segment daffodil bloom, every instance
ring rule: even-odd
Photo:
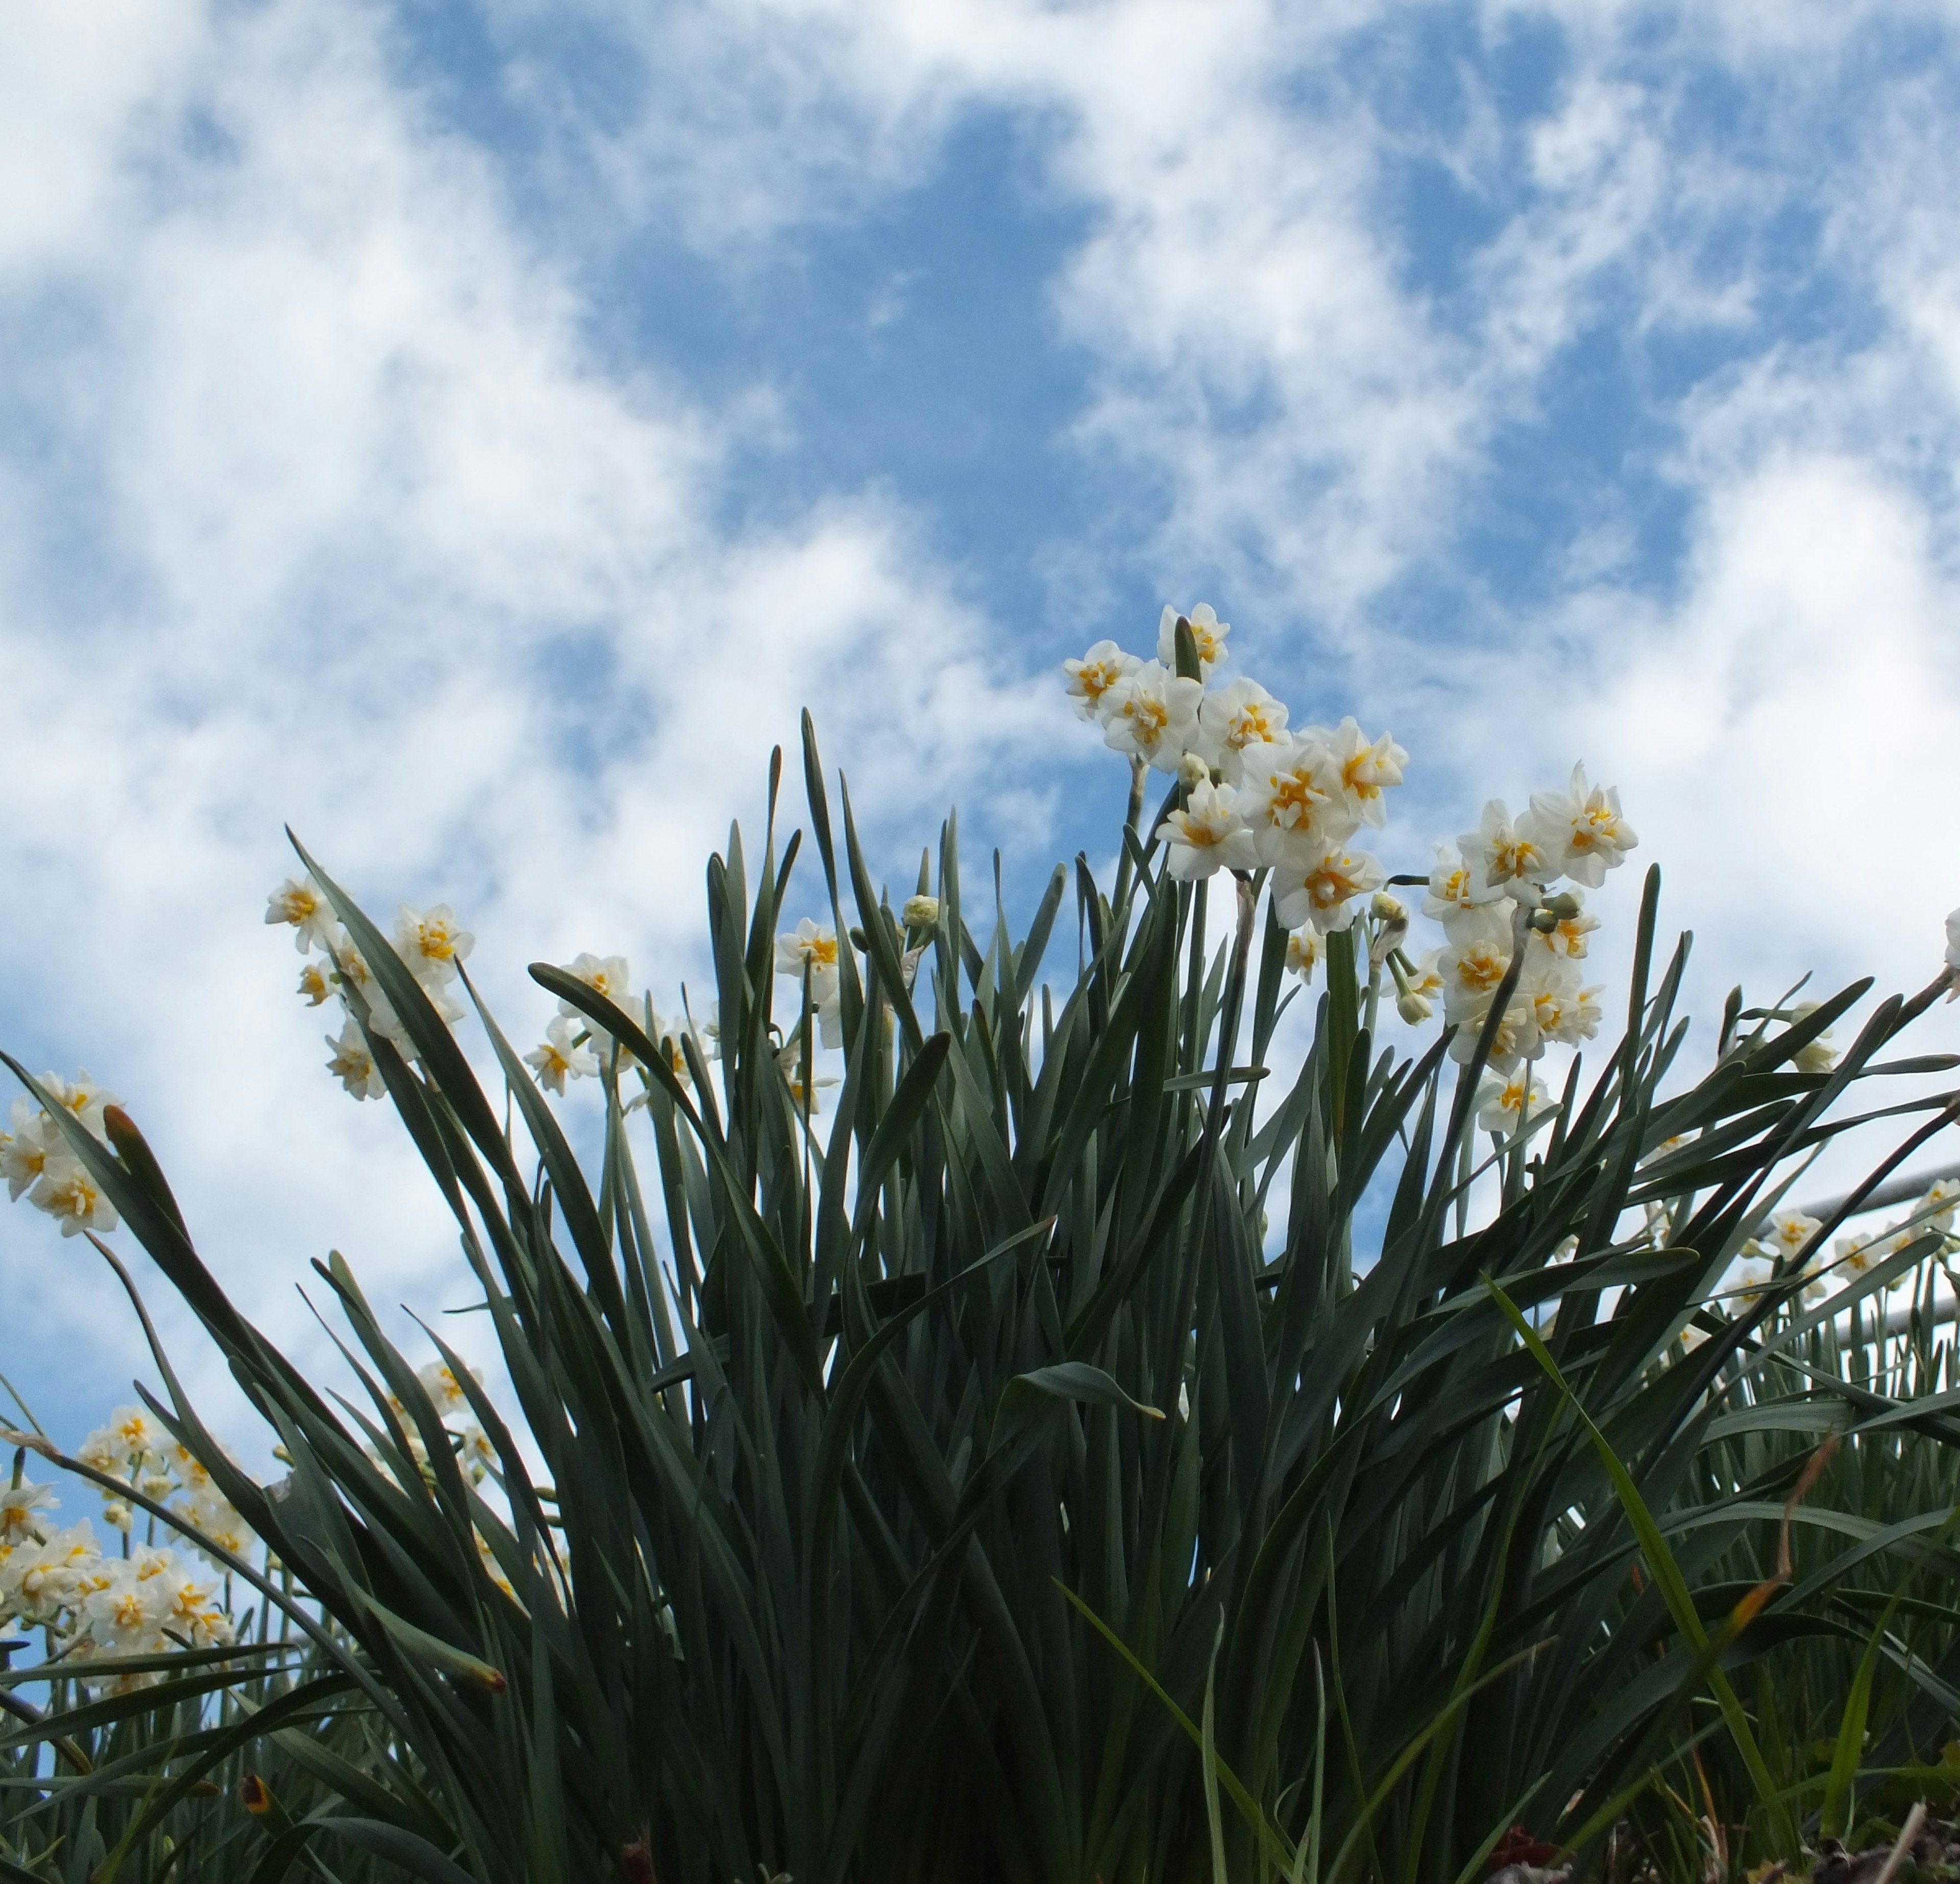
[[[820,1008],[836,993],[839,973],[839,945],[835,930],[804,917],[793,930],[778,934],[775,945],[776,973],[801,983],[807,980],[812,1004]]]
[[[295,947],[304,954],[316,946],[327,952],[337,937],[339,926],[323,891],[310,874],[301,879],[287,878],[269,898],[264,921],[267,925],[289,924],[296,929]]]
[[[1752,1307],[1758,1301],[1774,1277],[1773,1266],[1768,1260],[1758,1257],[1745,1257],[1737,1266],[1731,1292],[1744,1307]]]
[[[566,1078],[595,1077],[600,1069],[597,1056],[588,1047],[578,1044],[576,1037],[578,1030],[573,1020],[562,1014],[553,1016],[547,1025],[546,1041],[523,1056],[524,1063],[533,1068],[541,1087],[562,1097]]]
[[[1829,1044],[1832,1036],[1832,1030],[1826,1027],[1791,1056],[1792,1069],[1801,1073],[1820,1074],[1829,1072],[1835,1064],[1836,1050]],[[1819,1004],[1812,1001],[1798,1003],[1791,1012],[1791,1026],[1800,1025],[1816,1011]]]
[[[1237,793],[1230,784],[1213,785],[1208,782],[1191,789],[1184,809],[1171,810],[1155,835],[1168,844],[1167,868],[1172,878],[1187,882],[1210,876],[1221,869],[1251,869],[1258,861],[1252,834],[1246,828],[1236,807]]]
[[[1486,802],[1477,831],[1465,834],[1459,839],[1459,850],[1474,869],[1481,872],[1486,888],[1502,889],[1521,898],[1529,897],[1532,886],[1550,881],[1559,873],[1554,856],[1530,828],[1513,823],[1503,801],[1494,799]]]
[[[1581,986],[1579,972],[1567,958],[1535,953],[1528,957],[1516,997],[1542,1039],[1571,1046],[1596,1037],[1603,1015],[1599,999],[1601,988]]]
[[[1309,983],[1325,948],[1319,932],[1310,926],[1293,929],[1288,935],[1285,965],[1287,970],[1300,975],[1303,980]]]
[[[51,1155],[27,1197],[30,1203],[56,1218],[65,1238],[86,1231],[109,1231],[117,1227],[119,1218],[92,1175],[78,1161]]]
[[[1481,1018],[1509,970],[1513,948],[1513,933],[1507,904],[1486,907],[1475,912],[1475,921],[1463,918],[1435,964],[1442,981],[1446,1015],[1452,1023]]]
[[[1477,1122],[1480,1129],[1500,1135],[1510,1136],[1551,1107],[1547,1086],[1526,1069],[1519,1069],[1507,1077],[1488,1075],[1479,1091]]]
[[[1566,791],[1533,794],[1523,826],[1551,859],[1554,871],[1587,887],[1599,887],[1608,869],[1618,866],[1638,843],[1637,834],[1621,815],[1618,789],[1589,786],[1583,763],[1575,765]]]
[[[1110,689],[1141,665],[1140,658],[1122,650],[1114,640],[1106,639],[1093,643],[1080,659],[1070,659],[1063,662],[1068,694],[1075,704],[1078,716],[1085,720],[1099,718],[1106,710],[1105,704]]]
[[[474,936],[462,929],[449,905],[444,904],[422,913],[404,904],[398,910],[394,927],[394,948],[418,980],[430,986],[441,987],[455,978],[460,965],[473,948]]]
[[[310,1006],[316,1007],[323,1003],[334,992],[333,983],[328,972],[317,963],[309,961],[304,966],[299,979],[298,992]]]
[[[1220,768],[1227,783],[1237,785],[1242,779],[1242,756],[1248,748],[1277,743],[1285,737],[1288,708],[1257,682],[1242,677],[1206,691],[1198,710],[1200,751]]]
[[[325,1037],[333,1054],[326,1065],[330,1073],[340,1079],[346,1092],[358,1099],[380,1099],[386,1097],[387,1086],[358,1022],[350,1018],[345,1024],[339,1037]]]
[[[1316,727],[1307,728],[1304,736],[1322,746],[1329,754],[1340,791],[1356,819],[1377,828],[1386,819],[1384,791],[1402,783],[1409,754],[1386,733],[1371,741],[1351,716],[1332,730]]]
[[[1106,697],[1105,742],[1113,749],[1141,759],[1156,769],[1175,774],[1186,751],[1198,737],[1198,713],[1203,691],[1200,681],[1180,678],[1161,662],[1145,662],[1112,688]]]
[[[63,1143],[58,1129],[32,1101],[24,1097],[14,1101],[11,1117],[11,1131],[0,1134],[0,1174],[7,1182],[11,1200],[17,1201],[43,1176],[49,1156],[62,1156]]]
[[[23,1542],[43,1526],[35,1514],[58,1508],[59,1502],[50,1485],[23,1482],[17,1485],[0,1485],[0,1540],[13,1546]]]
[[[1529,932],[1531,940],[1549,952],[1575,960],[1584,958],[1588,951],[1587,937],[1600,926],[1599,919],[1583,909],[1583,890],[1575,887],[1561,893],[1561,898],[1552,899],[1554,906],[1567,898],[1573,908],[1572,914],[1556,913],[1553,927],[1541,928],[1534,924]]]
[[[1768,1233],[1768,1246],[1787,1260],[1793,1260],[1822,1228],[1821,1221],[1796,1209],[1788,1209],[1775,1212],[1771,1218]]]
[[[625,1007],[631,997],[628,960],[622,955],[603,958],[582,952],[565,970],[613,1005]],[[560,1011],[563,1015],[583,1018],[578,1009],[568,1002],[560,1000]]]
[[[1226,657],[1226,641],[1230,624],[1220,622],[1210,604],[1201,604],[1185,614],[1199,657],[1201,676],[1205,676]],[[1157,643],[1157,661],[1167,670],[1176,672],[1176,630],[1180,612],[1166,605],[1160,614]]]
[[[1920,1210],[1931,1212],[1926,1218],[1927,1227],[1949,1234],[1953,1228],[1956,1209],[1960,1207],[1960,1181],[1950,1177],[1935,1180],[1920,1202]]]
[[[1274,913],[1283,926],[1293,929],[1310,925],[1323,933],[1348,928],[1354,920],[1360,905],[1354,899],[1373,894],[1386,880],[1386,872],[1372,855],[1348,849],[1344,843],[1335,842],[1301,857],[1295,854],[1275,869],[1273,879]]]
[[[1278,867],[1296,853],[1303,856],[1351,837],[1359,826],[1343,790],[1333,758],[1323,745],[1300,735],[1246,749],[1241,755],[1241,807],[1246,824],[1253,831],[1261,861]]]
[[[816,1093],[822,1088],[835,1085],[838,1082],[833,1077],[813,1075],[808,1091],[803,1085],[803,1045],[800,1037],[795,1037],[777,1053],[777,1060],[794,1104],[799,1111],[813,1115],[822,1109]]]
[[[1452,917],[1481,907],[1506,894],[1502,887],[1489,885],[1481,872],[1472,869],[1455,847],[1439,844],[1435,847],[1436,861],[1427,883],[1422,912],[1432,919],[1446,921]]]

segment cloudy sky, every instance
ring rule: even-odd
[[[260,924],[289,821],[373,908],[448,899],[479,935],[476,967],[515,1033],[542,1024],[525,961],[620,949],[657,994],[698,967],[701,864],[731,817],[754,818],[767,754],[809,704],[897,878],[950,801],[1023,885],[1060,853],[1106,847],[1122,770],[1067,713],[1055,664],[1103,634],[1145,646],[1161,602],[1215,603],[1242,661],[1308,719],[1354,711],[1415,755],[1386,850],[1397,866],[1585,759],[1614,782],[1698,948],[1698,995],[1875,971],[1888,987],[1925,981],[1960,883],[1954,832],[1960,669],[1960,64],[1947,8],[1829,0],[1268,5],[1252,0],[747,0],[627,6],[603,0],[13,0],[0,31],[0,1039],[33,1063],[105,1080],[157,1142],[215,1266],[275,1331],[306,1342],[305,1260],[339,1247],[379,1296],[432,1309],[465,1299],[451,1240],[388,1114],[334,1086],[288,935]],[[0,1212],[1,1367],[67,1438],[126,1393],[136,1343],[86,1253],[25,1209]]]

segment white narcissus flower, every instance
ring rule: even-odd
[[[334,993],[333,981],[328,971],[320,964],[309,961],[303,967],[299,980],[298,993],[312,1007],[321,1005]]]
[[[1226,641],[1230,624],[1220,622],[1211,605],[1201,603],[1185,614],[1199,659],[1201,675],[1205,676],[1226,657]],[[1180,612],[1166,605],[1160,614],[1157,646],[1157,661],[1169,672],[1176,672],[1176,630]]]
[[[1553,869],[1587,887],[1599,887],[1608,870],[1623,863],[1626,853],[1637,846],[1638,837],[1621,815],[1617,789],[1589,786],[1583,764],[1576,764],[1566,791],[1533,794],[1524,824],[1553,861]]]
[[[1061,664],[1068,681],[1067,691],[1080,717],[1086,720],[1099,718],[1106,710],[1105,704],[1109,690],[1141,664],[1140,658],[1121,649],[1112,640],[1104,639],[1093,644],[1080,659],[1069,659]]]
[[[46,1528],[45,1522],[36,1514],[59,1508],[52,1486],[24,1482],[0,1486],[0,1541],[11,1546],[20,1544]]]
[[[1770,1219],[1767,1238],[1769,1246],[1787,1260],[1794,1259],[1822,1228],[1821,1221],[1796,1209],[1787,1209],[1774,1213]]]
[[[107,1586],[92,1590],[80,1605],[82,1619],[97,1647],[112,1656],[166,1651],[172,1646],[161,1629],[170,1603],[168,1578],[161,1570],[144,1574],[148,1565],[146,1556],[109,1563]]]
[[[1478,1092],[1478,1126],[1483,1131],[1510,1136],[1552,1106],[1547,1086],[1526,1069],[1520,1069],[1506,1076],[1487,1075]]]
[[[1920,1209],[1930,1213],[1926,1218],[1927,1227],[1946,1234],[1952,1231],[1957,1209],[1960,1209],[1960,1180],[1946,1177],[1935,1180],[1921,1199]]]
[[[571,1018],[561,1013],[552,1017],[547,1025],[546,1041],[523,1056],[525,1063],[532,1067],[541,1087],[562,1097],[566,1078],[596,1077],[599,1070],[598,1060],[590,1047],[578,1042],[578,1027]]]
[[[455,978],[460,965],[473,948],[474,936],[462,929],[449,905],[444,903],[422,913],[404,904],[397,910],[393,938],[396,951],[424,986],[441,988]]]
[[[1385,790],[1401,784],[1409,754],[1386,733],[1371,741],[1351,716],[1332,730],[1319,727],[1307,728],[1303,736],[1325,748],[1331,758],[1341,790],[1354,818],[1378,828],[1386,822]]]
[[[1211,876],[1220,869],[1250,869],[1258,862],[1252,834],[1246,828],[1237,807],[1237,793],[1230,784],[1213,785],[1208,782],[1191,789],[1184,808],[1171,811],[1154,835],[1169,845],[1167,866],[1171,876],[1182,882]]]
[[[440,1415],[444,1419],[468,1410],[470,1403],[466,1390],[448,1364],[438,1360],[425,1365],[417,1371],[417,1380]],[[471,1370],[473,1377],[480,1385],[482,1376],[477,1370]]]
[[[1422,912],[1431,919],[1447,923],[1452,917],[1481,907],[1505,895],[1503,888],[1487,883],[1484,872],[1472,869],[1454,847],[1439,844],[1434,847],[1436,861],[1427,883]]]
[[[338,924],[323,891],[310,874],[300,879],[287,878],[269,898],[264,921],[267,925],[289,924],[296,929],[295,947],[304,954],[316,946],[329,952],[338,934]]]
[[[1745,1308],[1753,1306],[1760,1298],[1774,1277],[1773,1265],[1764,1257],[1752,1256],[1744,1258],[1737,1266],[1729,1291]]]
[[[161,1620],[171,1637],[180,1639],[194,1648],[228,1645],[234,1638],[233,1626],[218,1600],[218,1581],[173,1568],[164,1577],[168,1605]]]
[[[255,1541],[241,1516],[222,1495],[210,1488],[181,1498],[177,1508],[203,1541],[193,1540],[194,1547],[213,1565],[224,1565],[221,1552],[240,1556]]]
[[[0,1134],[0,1175],[6,1180],[11,1199],[17,1201],[40,1179],[50,1156],[65,1156],[64,1142],[54,1123],[25,1096],[14,1099],[11,1109],[10,1131]]]
[[[1503,801],[1494,799],[1485,803],[1478,830],[1459,838],[1460,852],[1488,888],[1502,889],[1522,900],[1532,899],[1532,887],[1549,881],[1559,873],[1553,856],[1530,828],[1513,823]]]
[[[1288,708],[1258,683],[1248,678],[1236,678],[1205,691],[1199,707],[1200,750],[1219,766],[1227,781],[1236,786],[1242,780],[1242,755],[1249,748],[1276,743],[1285,736]]]
[[[621,955],[602,958],[589,952],[581,952],[564,970],[613,1005],[625,1008],[631,996],[628,959]],[[578,1009],[562,999],[558,1006],[561,1014],[584,1019]]]
[[[1247,824],[1253,831],[1262,862],[1278,866],[1294,850],[1304,854],[1353,835],[1360,821],[1352,814],[1331,754],[1318,742],[1298,735],[1247,750],[1242,755],[1241,807]]]
[[[1322,933],[1348,929],[1360,910],[1357,898],[1370,894],[1386,882],[1386,873],[1376,859],[1365,852],[1351,850],[1338,841],[1303,854],[1294,853],[1274,870],[1274,910],[1282,926],[1295,929],[1310,924]]]
[[[1300,975],[1303,981],[1309,983],[1325,948],[1319,932],[1310,926],[1292,930],[1288,936],[1285,965],[1287,969]]]
[[[1527,960],[1515,998],[1542,1040],[1573,1046],[1596,1037],[1602,1017],[1599,986],[1582,987],[1579,971],[1567,958],[1532,953]]]
[[[118,1217],[91,1174],[78,1161],[63,1156],[51,1156],[28,1195],[28,1201],[57,1220],[63,1237],[72,1237],[86,1230],[107,1232],[117,1228]]]
[[[385,1098],[387,1088],[358,1022],[351,1018],[345,1022],[339,1037],[325,1037],[333,1055],[326,1065],[330,1073],[340,1080],[347,1092],[358,1100]]]
[[[1558,916],[1554,928],[1545,929],[1533,926],[1529,939],[1549,952],[1575,960],[1584,958],[1588,951],[1588,936],[1600,926],[1599,919],[1580,908],[1569,916]],[[1576,904],[1583,901],[1583,890],[1574,888],[1561,893]]]
[[[1454,1025],[1481,1018],[1508,971],[1513,949],[1513,930],[1507,902],[1468,913],[1460,920],[1447,947],[1436,958],[1436,971],[1441,977],[1446,1017]]]
[[[839,944],[834,929],[805,917],[791,930],[778,935],[775,945],[776,973],[802,983],[807,977],[812,1005],[820,1008],[836,993],[839,977]]]
[[[1792,1069],[1802,1073],[1819,1074],[1830,1072],[1834,1066],[1837,1052],[1830,1044],[1833,1031],[1827,1026],[1790,1056]],[[1816,1011],[1820,1004],[1814,1002],[1799,1002],[1792,1011],[1791,1027],[1800,1025]]]
[[[1198,737],[1198,712],[1203,691],[1200,681],[1180,678],[1161,662],[1145,662],[1109,691],[1103,719],[1106,745],[1144,761],[1156,769],[1175,774],[1186,751]]]
[[[807,1094],[803,1083],[803,1045],[800,1036],[794,1036],[775,1056],[796,1109],[813,1115],[822,1108],[817,1094],[821,1089],[838,1084],[835,1078],[812,1075],[811,1089]]]

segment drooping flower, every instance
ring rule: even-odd
[[[333,982],[327,970],[317,963],[309,961],[304,964],[299,980],[298,993],[312,1006],[317,1007],[329,998],[334,991]]]
[[[600,1069],[597,1059],[589,1047],[579,1043],[577,1038],[580,1029],[572,1019],[562,1014],[553,1015],[547,1025],[546,1041],[523,1056],[525,1063],[532,1067],[541,1087],[562,1097],[566,1078],[596,1077]]]
[[[1386,732],[1371,741],[1351,716],[1331,730],[1317,727],[1306,729],[1306,736],[1323,746],[1331,758],[1342,795],[1355,819],[1379,828],[1386,821],[1385,790],[1401,783],[1409,754]]]
[[[1220,869],[1251,869],[1258,861],[1252,834],[1246,827],[1237,806],[1237,794],[1230,784],[1213,785],[1208,781],[1190,790],[1185,807],[1169,812],[1155,835],[1169,845],[1166,867],[1172,877],[1183,882],[1208,877]]]
[[[1485,804],[1477,831],[1459,837],[1459,848],[1475,872],[1480,872],[1485,887],[1501,889],[1522,898],[1530,898],[1533,886],[1549,881],[1558,873],[1553,856],[1530,828],[1513,823],[1503,801],[1493,799]]]
[[[28,1196],[28,1201],[56,1219],[63,1237],[71,1237],[86,1230],[105,1232],[116,1229],[119,1220],[93,1175],[79,1161],[64,1156],[51,1155]]]
[[[1290,930],[1287,940],[1285,964],[1287,969],[1300,975],[1303,980],[1309,983],[1325,948],[1319,932],[1310,925]]]
[[[1199,659],[1201,675],[1208,677],[1212,669],[1224,659],[1230,624],[1220,622],[1210,604],[1199,604],[1185,615]],[[1160,614],[1157,646],[1157,661],[1167,670],[1176,672],[1176,631],[1180,612],[1166,605]]]
[[[397,910],[393,939],[396,951],[425,988],[441,989],[455,978],[460,964],[473,948],[474,936],[460,928],[450,906],[444,903],[422,913],[404,904]]]
[[[1575,765],[1566,791],[1533,794],[1523,825],[1551,859],[1553,870],[1588,887],[1599,887],[1608,869],[1617,867],[1639,840],[1621,815],[1617,788],[1589,786],[1583,763]]]
[[[64,1142],[54,1123],[26,1097],[15,1098],[11,1109],[10,1131],[0,1134],[0,1176],[5,1178],[11,1199],[16,1201],[41,1177],[50,1156],[62,1156]]]
[[[1155,769],[1175,774],[1185,751],[1197,738],[1198,710],[1203,691],[1200,681],[1180,678],[1160,662],[1146,662],[1111,688],[1105,697],[1105,742],[1112,749],[1140,758]]]
[[[264,921],[267,925],[289,924],[296,929],[295,947],[304,954],[317,946],[328,952],[338,935],[339,926],[323,891],[310,874],[301,879],[287,878],[269,898]]]
[[[1199,750],[1220,770],[1226,781],[1236,786],[1243,779],[1242,756],[1248,749],[1276,743],[1285,737],[1288,708],[1256,681],[1241,677],[1206,691],[1199,707]]]
[[[1332,755],[1319,742],[1297,735],[1242,753],[1241,809],[1263,862],[1278,866],[1294,852],[1303,855],[1352,836],[1357,827]]]
[[[358,1023],[349,1017],[338,1037],[325,1037],[333,1055],[327,1063],[328,1071],[341,1081],[346,1092],[358,1100],[384,1098],[387,1088]]]
[[[1078,716],[1086,720],[1101,717],[1109,689],[1141,665],[1140,658],[1121,649],[1113,640],[1103,639],[1093,644],[1080,659],[1069,659],[1062,663],[1068,680],[1067,693],[1074,702]]]
[[[1349,850],[1343,842],[1331,842],[1303,853],[1295,852],[1274,869],[1273,884],[1274,913],[1283,926],[1294,929],[1310,924],[1322,933],[1348,928],[1361,907],[1355,899],[1371,894],[1386,882],[1386,872],[1378,861],[1367,853]]]

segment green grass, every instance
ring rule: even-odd
[[[368,1403],[337,1407],[224,1298],[134,1124],[70,1139],[141,1244],[212,1336],[293,1463],[277,1498],[225,1463],[167,1365],[167,1415],[326,1618],[317,1654],[429,1802],[398,1813],[396,1854],[416,1875],[508,1884],[750,1879],[1036,1880],[1467,1877],[1512,1822],[1598,1857],[1616,1819],[1660,1854],[1698,1759],[1736,1862],[1883,1803],[1879,1768],[1936,1760],[1954,1685],[1951,1441],[1960,1434],[1930,1348],[1869,1379],[1780,1283],[1735,1320],[1701,1306],[1782,1183],[1899,1074],[1953,1063],[1888,1056],[1939,990],[1879,1002],[1831,1072],[1799,1070],[1793,1056],[1868,992],[1851,987],[1793,1027],[1728,1012],[1712,1063],[1691,1070],[1675,1009],[1687,946],[1658,955],[1659,875],[1649,874],[1622,1037],[1582,1066],[1522,1142],[1478,1143],[1475,1065],[1398,1058],[1372,1038],[1365,923],[1332,943],[1304,1056],[1282,1066],[1284,942],[1250,882],[1172,882],[1131,831],[1114,888],[1064,866],[1023,925],[963,882],[950,821],[928,882],[941,907],[930,934],[906,932],[877,885],[806,734],[810,847],[841,935],[845,1066],[827,1137],[803,1117],[778,1060],[808,1017],[776,1012],[772,947],[803,844],[769,825],[752,851],[733,832],[706,881],[723,1058],[681,1082],[637,1021],[558,970],[533,972],[635,1056],[648,1103],[628,1115],[612,1074],[601,1169],[591,1177],[487,1012],[501,1082],[482,1087],[454,1037],[352,898],[318,874],[415,1046],[415,1064],[373,1039],[394,1103],[453,1214],[508,1369],[516,1428],[479,1392],[501,1493],[455,1468],[428,1400],[339,1258],[317,1266],[339,1304]],[[1868,1664],[1873,1741],[1835,1796],[1812,1760]],[[1790,1485],[1825,1431],[1845,1437],[1793,1527],[1793,1581],[1764,1593]],[[1945,1094],[1901,1101],[1877,1181],[1949,1120]],[[1675,1338],[1698,1315],[1709,1338],[1685,1355]]]

